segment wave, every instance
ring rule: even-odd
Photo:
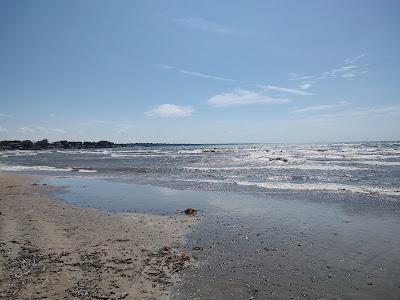
[[[342,192],[362,193],[369,194],[379,194],[391,196],[400,196],[400,189],[387,188],[367,186],[357,186],[349,185],[334,183],[294,183],[278,182],[262,183],[243,181],[239,181],[235,184],[246,186],[257,186],[263,188],[269,189],[288,190],[320,190]]]
[[[311,170],[330,170],[334,171],[338,170],[349,171],[364,170],[367,168],[349,166],[327,165],[286,165],[281,164],[281,165],[256,166],[247,166],[225,167],[184,167],[184,169],[188,170],[211,171],[225,170],[229,171],[242,170],[258,170],[279,169],[288,169]]]
[[[77,154],[94,154],[107,155],[111,153],[109,150],[58,150],[55,152],[59,153],[72,155]]]
[[[301,183],[279,182],[275,181],[271,182],[262,182],[238,181],[231,179],[225,179],[221,180],[213,179],[181,179],[178,181],[191,182],[201,183],[222,184],[234,184],[244,186],[253,186],[262,188],[268,190],[288,190],[311,191],[321,191],[342,192],[340,193],[348,192],[353,193],[374,194],[378,194],[390,196],[395,196],[400,197],[400,189],[369,186],[357,186],[335,183]]]
[[[1,157],[5,158],[8,157],[20,157],[31,156],[35,156],[39,154],[51,153],[51,151],[49,150],[12,150],[10,151],[5,151],[1,152]]]
[[[48,166],[28,166],[16,165],[12,165],[0,164],[0,171],[47,171],[66,172],[73,171],[73,168],[59,168]]]
[[[81,173],[97,173],[97,170],[91,169],[78,169],[78,172]]]

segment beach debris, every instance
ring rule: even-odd
[[[160,252],[170,252],[171,251],[171,247],[166,245],[165,245],[160,248]]]
[[[113,241],[118,242],[126,242],[130,241],[130,239],[118,238]]]
[[[287,161],[288,163],[288,159],[281,157],[276,157],[274,158],[269,158],[269,161],[281,161],[286,163]]]
[[[111,261],[116,264],[132,264],[133,262],[132,258],[112,258],[112,260]]]
[[[217,151],[214,149],[203,149],[202,152],[205,153],[214,153]]]
[[[184,210],[184,213],[189,216],[193,216],[197,214],[197,209],[193,208],[188,208]]]
[[[189,254],[185,252],[182,252],[179,257],[179,258],[182,263],[187,262],[191,260],[191,258]]]
[[[197,250],[198,251],[203,250],[203,247],[198,246],[194,246],[193,249],[193,250]]]

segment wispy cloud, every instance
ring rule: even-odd
[[[229,35],[236,34],[240,33],[238,31],[233,29],[216,23],[200,17],[186,17],[182,18],[179,18],[175,19],[175,22],[196,30],[199,30],[205,32],[209,32],[224,35]]]
[[[400,106],[387,106],[383,107],[376,107],[360,110],[356,110],[351,112],[350,111],[351,115],[357,116],[355,115],[365,115],[384,114],[399,114],[400,112]]]
[[[293,110],[293,112],[297,113],[301,113],[317,111],[322,111],[334,109],[350,105],[350,103],[346,101],[342,101],[336,104],[318,105],[314,106],[310,106],[298,109]]]
[[[27,126],[18,128],[18,129],[19,132],[27,134],[28,133],[33,133],[37,132],[47,134],[51,134],[58,133],[65,134],[66,132],[65,130],[58,128],[49,128],[41,126],[28,127]]]
[[[233,82],[237,82],[237,80],[220,76],[212,75],[210,74],[193,71],[177,68],[177,67],[169,65],[154,65],[154,67],[167,70],[174,70],[180,73],[191,76],[214,80],[221,81]]]
[[[7,117],[5,118],[13,117],[13,115],[11,114],[0,113],[0,117]]]
[[[229,93],[218,94],[208,99],[208,103],[210,106],[217,107],[241,106],[245,105],[266,104],[282,104],[287,103],[291,101],[291,99],[283,98],[275,98],[258,91],[253,91],[242,89],[236,89]]]
[[[168,65],[160,64],[154,64],[156,65],[152,65],[155,67],[168,70],[176,69],[176,67]]]
[[[17,131],[19,131],[23,133],[34,133],[35,131],[35,129],[30,127],[21,127],[17,129],[19,130]]]
[[[357,56],[350,58],[345,59],[343,64],[336,68],[334,68],[328,71],[323,73],[320,79],[324,79],[328,77],[340,77],[348,80],[352,80],[357,77],[361,75],[365,74],[369,71],[363,69],[363,66],[359,65],[355,63],[366,56],[365,54],[362,54]]]
[[[54,117],[56,116],[55,113],[50,113],[49,116],[53,118]]]
[[[275,86],[269,85],[265,86],[262,86],[263,88],[274,91],[288,93],[288,94],[301,95],[312,95],[311,93],[303,91],[304,90],[299,90],[287,88]]]
[[[301,81],[301,82],[298,87],[301,90],[306,90],[310,88],[316,83],[316,79],[315,76],[307,75],[303,75],[296,73],[289,73],[288,76],[289,76],[289,80],[296,81]]]
[[[360,54],[360,55],[353,57],[345,59],[344,62],[346,64],[352,64],[361,59],[365,57],[367,55],[363,54]]]
[[[359,66],[353,65],[345,65],[339,67],[323,73],[324,78],[325,77],[336,77],[338,76],[347,79],[351,80],[360,75],[367,73],[367,71],[366,70],[362,70]]]
[[[301,90],[305,90],[311,88],[313,86],[314,82],[315,81],[310,81],[306,82],[302,82],[299,86],[299,87]]]
[[[37,126],[36,125],[35,130],[43,132],[48,134],[49,132],[50,134],[50,130],[42,126]]]
[[[191,116],[194,110],[192,107],[188,106],[182,106],[171,104],[162,104],[145,113],[146,116],[155,117],[187,117]]]
[[[0,132],[8,132],[8,129],[4,127],[0,126]]]
[[[383,116],[400,115],[400,106],[382,106],[384,107],[361,108],[352,110],[348,110],[340,112],[334,113],[323,113],[315,115],[307,118],[309,119],[321,119],[323,120],[327,118],[332,118],[351,117],[355,117],[378,116]]]
[[[236,82],[236,80],[228,78],[226,78],[218,76],[211,75],[203,73],[191,71],[185,70],[179,70],[179,72],[180,72],[187,75],[198,77],[215,80],[221,81]]]
[[[313,79],[316,77],[308,75],[303,75],[296,73],[289,73],[288,76],[289,76],[289,80],[308,80]]]
[[[79,124],[81,126],[101,126],[114,124],[114,122],[113,121],[99,120],[89,120]]]
[[[345,59],[343,63],[336,67],[324,72],[319,75],[305,75],[297,73],[288,73],[289,80],[297,81],[301,81],[298,89],[305,90],[311,88],[316,82],[330,78],[341,78],[349,80],[353,80],[357,77],[367,73],[368,71],[364,69],[366,65],[362,65],[356,64],[358,61],[366,56],[365,53],[357,56],[350,58]]]
[[[59,128],[55,128],[54,131],[54,132],[62,134],[65,134],[67,132],[64,130]]]

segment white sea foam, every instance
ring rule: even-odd
[[[106,150],[58,150],[55,152],[59,153],[72,155],[79,154],[95,154],[106,155],[111,153],[110,151]]]
[[[1,152],[1,157],[5,157],[3,158],[10,157],[18,157],[31,156],[35,156],[39,154],[49,153],[52,151],[46,150],[37,151],[31,150],[9,150],[11,151],[7,151]]]
[[[98,170],[88,169],[79,169],[78,172],[83,173],[96,173],[97,171]]]
[[[195,149],[193,150],[179,150],[179,154],[202,154],[203,152],[203,150],[201,149]]]
[[[263,183],[243,181],[239,181],[235,184],[246,186],[256,186],[268,189],[289,190],[322,190],[342,192],[364,193],[373,194],[380,194],[392,196],[400,196],[400,189],[386,188],[367,186],[357,186],[349,185],[334,183],[301,183],[279,182],[267,182]]]
[[[0,170],[3,171],[49,171],[64,172],[68,172],[74,170],[71,168],[59,168],[48,166],[28,166],[16,165],[12,165],[0,164]]]
[[[225,170],[229,171],[240,170],[257,170],[280,169],[284,169],[315,170],[340,170],[347,171],[364,170],[367,168],[349,166],[331,165],[285,165],[283,163],[279,165],[256,166],[243,166],[221,167],[184,167],[184,169],[188,170],[211,171]]]
[[[164,157],[166,156],[171,157],[175,157],[178,155],[174,154],[156,154],[138,153],[111,153],[111,158],[125,158],[144,157]]]
[[[396,162],[380,161],[359,161],[358,164],[372,165],[381,166],[400,166],[400,162]]]
[[[227,183],[240,185],[245,186],[254,186],[264,188],[270,190],[291,190],[314,191],[323,191],[346,192],[354,193],[373,194],[378,194],[392,196],[400,196],[400,189],[368,186],[356,186],[343,184],[333,183],[298,183],[284,182],[274,181],[275,177],[271,182],[263,182],[237,181],[233,179],[215,180],[217,179],[181,179],[180,181],[188,182],[207,183],[223,183]]]

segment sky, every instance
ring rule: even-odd
[[[211,143],[284,143],[400,140],[400,2],[383,0],[235,1],[106,1],[96,0],[74,1],[48,0],[26,1],[0,0],[0,139],[63,140],[108,140],[116,142]]]

